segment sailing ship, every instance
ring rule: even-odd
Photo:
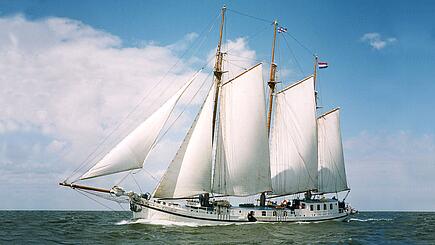
[[[354,210],[344,201],[350,190],[347,184],[340,128],[340,110],[337,108],[318,116],[316,82],[318,59],[315,55],[314,74],[290,85],[279,91],[275,90],[277,65],[274,61],[278,22],[273,21],[273,42],[267,97],[263,79],[263,65],[259,63],[230,79],[222,79],[224,54],[221,50],[226,7],[221,10],[220,34],[215,59],[213,83],[182,143],[156,187],[152,193],[138,193],[115,186],[110,189],[99,188],[66,181],[58,183],[63,186],[127,199],[134,219],[163,220],[211,224],[251,222],[305,222],[335,220],[345,220]],[[77,180],[81,181],[142,168],[158,137],[181,96],[192,83],[195,77],[185,84],[157,110],[124,138],[106,155]],[[259,196],[255,203],[241,203],[235,206],[228,200],[235,197]],[[338,193],[346,191],[346,196],[338,201]]]

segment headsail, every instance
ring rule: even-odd
[[[342,142],[340,128],[339,109],[337,108],[321,116],[317,119],[318,131],[318,142],[319,152],[318,150],[319,168],[318,191],[321,193],[331,193],[343,191],[348,189],[344,161]]]
[[[207,192],[211,192],[212,153],[212,123],[213,101],[215,90],[213,86],[208,95],[199,114],[184,140],[178,151],[161,180],[153,195],[155,198],[175,198],[186,197]]]
[[[314,80],[312,75],[290,86],[276,94],[276,108],[271,137],[271,169],[273,193],[277,195],[293,194],[303,192],[310,190],[317,189],[317,145],[316,122],[316,110],[314,90]]]
[[[198,75],[199,72],[189,81],[175,94],[156,111],[135,129],[119,143],[93,167],[80,178],[82,180],[121,172],[136,169],[142,168],[144,161],[151,150],[160,132],[170,115],[176,103],[187,88]]]
[[[262,65],[258,64],[231,80],[223,84],[221,88],[222,92],[220,104],[220,112],[216,159],[214,171],[213,186],[213,192],[226,195],[245,196],[271,190],[268,138],[267,134],[266,121],[264,86],[262,79]]]

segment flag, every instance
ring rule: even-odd
[[[287,28],[285,28],[281,26],[280,27],[279,26],[277,30],[278,32],[279,33],[286,33],[287,32]]]
[[[318,62],[318,65],[319,69],[323,69],[328,67],[328,63],[326,62]]]

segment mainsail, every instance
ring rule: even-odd
[[[342,142],[340,130],[339,113],[339,109],[337,108],[321,116],[317,119],[318,131],[318,145],[319,149],[318,153],[319,167],[318,192],[322,193],[331,193],[343,191],[348,189],[344,161]]]
[[[199,72],[190,80],[156,111],[128,135],[95,165],[80,178],[82,180],[121,172],[136,169],[142,168],[144,161],[153,147],[156,140],[159,134],[170,115],[176,103],[187,88],[198,75]]]
[[[317,173],[318,169],[317,154],[316,111],[313,76],[310,76],[284,89],[276,94],[276,108],[271,135],[271,141],[270,145],[271,151],[271,169],[273,193],[279,195],[293,194],[307,191],[317,189]]]
[[[212,127],[213,97],[215,93],[214,85],[208,95],[197,118],[194,122],[178,151],[161,180],[153,195],[155,198],[175,198],[186,197],[207,192],[211,192],[212,153]]]
[[[218,133],[216,158],[214,170],[213,185],[212,192],[226,195],[245,196],[267,191],[271,191],[271,185],[269,161],[269,152],[266,119],[264,87],[262,79],[262,65],[260,63],[241,74],[235,78],[224,83],[221,88],[219,128]]]

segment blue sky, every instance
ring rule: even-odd
[[[433,19],[435,3],[427,1],[242,1],[5,1],[0,1],[0,18],[5,21],[0,27],[0,46],[5,53],[11,39],[18,40],[18,50],[25,65],[30,65],[35,56],[42,56],[53,51],[58,41],[51,42],[51,32],[55,29],[54,39],[63,34],[49,21],[49,35],[44,35],[45,21],[55,18],[78,21],[74,28],[67,37],[81,44],[80,38],[105,43],[102,48],[96,43],[97,51],[109,50],[112,55],[116,49],[123,51],[122,58],[131,62],[131,66],[144,64],[131,60],[131,56],[147,59],[156,54],[154,62],[171,62],[182,54],[190,33],[200,33],[216,17],[224,3],[231,9],[269,20],[275,19],[303,44],[329,63],[329,68],[319,73],[319,90],[325,110],[337,106],[342,108],[342,125],[348,176],[352,192],[349,200],[358,208],[372,210],[435,210],[434,191],[430,188],[435,182],[430,176],[435,173],[435,101],[433,97],[435,70],[435,23]],[[88,138],[84,135],[93,131],[91,125],[100,125],[109,117],[92,118],[76,132],[67,134],[63,131],[73,131],[67,126],[63,127],[62,115],[53,108],[53,100],[40,100],[29,113],[37,112],[44,115],[39,122],[11,112],[23,110],[32,103],[16,97],[18,102],[4,101],[4,109],[0,111],[0,121],[5,129],[0,135],[0,170],[4,171],[0,183],[8,194],[17,191],[29,192],[49,188],[65,165],[76,164],[73,158],[65,159],[64,155],[79,149]],[[269,62],[271,39],[270,24],[228,11],[226,39],[246,38],[242,49],[255,50],[255,58]],[[312,58],[309,53],[286,35],[290,46],[302,68],[300,72],[281,36],[277,61],[280,69],[288,71],[281,76],[284,84],[308,74],[312,71]],[[41,201],[55,195],[74,199],[78,194],[65,194],[64,190],[52,187],[47,191],[40,192],[29,205],[23,205],[20,196],[1,204],[0,208],[46,209],[95,208],[85,198],[74,203]],[[48,178],[53,181],[33,187],[23,181],[15,185],[11,179],[30,176],[42,166],[48,171],[56,169]],[[0,83],[2,90],[13,94],[22,88],[24,97],[28,97],[24,79],[12,71],[16,66],[9,69],[9,77]],[[195,57],[205,59],[215,47],[217,39],[216,27]],[[94,108],[80,113],[91,113],[95,110],[110,111],[110,105],[94,101],[91,93],[81,104],[81,108]],[[52,76],[36,78],[37,87],[60,94],[67,94],[62,88],[52,89],[57,83],[48,83]],[[133,102],[119,107],[109,119],[115,121],[123,116],[122,112],[134,106]],[[419,197],[422,202],[414,208],[408,207],[405,202],[409,197]],[[35,150],[35,146],[61,148],[63,152]],[[190,72],[200,67],[199,63],[190,62],[183,68]],[[150,76],[164,71],[168,64],[161,64]],[[375,201],[384,196],[390,200],[380,207]],[[103,132],[94,135],[90,143],[104,136]],[[67,95],[58,99],[68,108]],[[40,122],[56,116],[61,117],[46,124]],[[86,120],[73,115],[67,120]],[[138,90],[143,89],[138,81],[134,86]],[[14,25],[14,19],[27,25]],[[86,57],[74,58],[87,63]],[[137,67],[138,74],[147,67]],[[33,32],[35,27],[37,35],[24,35]],[[94,75],[104,80],[103,74]],[[69,23],[59,25],[65,29]],[[91,81],[87,77],[82,81]]]

